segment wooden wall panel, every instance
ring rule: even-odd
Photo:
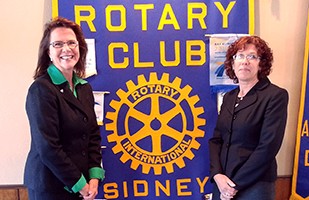
[[[27,189],[25,186],[21,185],[7,185],[3,186],[0,186],[0,200],[28,200],[28,196]]]
[[[13,188],[2,188],[4,189],[0,189],[0,200],[19,200],[18,197],[18,190],[17,190]]]
[[[0,200],[28,200],[28,195],[26,187],[22,185],[2,186],[0,184]],[[276,196],[275,200],[289,200],[289,199],[291,192],[291,176],[286,176],[288,177],[278,177],[277,181],[276,182]]]
[[[278,177],[277,181],[276,182],[276,199],[274,200],[289,200],[290,194],[291,196],[291,176],[288,176],[284,177]]]
[[[20,188],[19,191],[19,200],[28,200],[28,193],[26,188]]]

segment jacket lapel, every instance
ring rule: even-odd
[[[228,96],[226,98],[226,104],[227,109],[232,116],[234,112],[236,99],[239,91],[239,88],[237,88],[231,91],[232,92],[227,93]]]
[[[227,99],[231,99],[233,101],[229,101],[228,104],[228,110],[232,113],[237,112],[248,107],[256,102],[258,98],[257,92],[258,90],[262,90],[270,84],[270,82],[268,78],[263,78],[265,79],[262,79],[251,89],[235,109],[235,103],[239,92],[239,88],[236,89],[230,92],[230,97]]]
[[[56,84],[56,88],[57,86],[62,96],[67,102],[75,107],[81,111],[85,114],[87,115],[87,112],[83,109],[86,108],[82,105],[81,101],[80,101],[75,97],[73,93],[69,88],[67,84],[68,83],[63,83],[65,84],[57,85]]]
[[[252,90],[250,92],[253,94],[248,95],[247,94],[235,109],[234,111],[237,112],[253,104],[257,101],[257,96],[256,92],[251,92]]]

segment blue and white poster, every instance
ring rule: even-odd
[[[209,174],[209,163],[208,140],[212,135],[217,116],[217,94],[212,92],[210,85],[210,73],[209,38],[204,35],[221,34],[253,34],[254,28],[254,0],[231,1],[227,0],[209,1],[172,0],[164,1],[153,0],[147,1],[133,0],[129,1],[113,0],[98,0],[94,1],[84,0],[53,0],[53,16],[63,16],[80,24],[87,39],[93,39],[95,46],[95,56],[96,74],[87,78],[94,90],[108,92],[104,97],[104,117],[101,132],[103,140],[102,145],[106,146],[102,153],[103,166],[106,171],[106,177],[99,189],[98,199],[137,200],[164,200],[168,199],[179,200],[183,199],[192,200],[204,199],[205,194],[211,193],[212,186],[208,178]]]
[[[309,122],[308,124],[309,116],[309,76],[308,72],[309,62],[309,9],[308,14],[306,36],[305,48],[304,61],[303,73],[302,86],[301,97],[299,113],[298,126],[296,139],[295,156],[293,174],[292,184],[292,188],[290,200],[309,200],[309,189],[308,191],[309,185]]]
[[[213,34],[207,37],[209,37],[209,56],[210,82],[210,88],[211,86],[213,92],[218,93],[224,93],[236,87],[236,84],[232,82],[234,81],[228,77],[224,68],[225,55],[230,44],[231,44],[236,40],[243,36],[250,35],[248,34]]]

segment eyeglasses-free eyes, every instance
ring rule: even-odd
[[[63,48],[65,44],[71,49],[73,49],[78,46],[78,41],[72,40],[70,40],[66,42],[60,41],[55,41],[50,43],[50,45],[54,47],[55,48]]]
[[[245,58],[250,61],[255,60],[261,59],[260,58],[260,57],[253,54],[246,55],[242,54],[235,54],[233,57],[234,60],[244,60]]]

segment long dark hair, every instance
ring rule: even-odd
[[[41,76],[47,72],[47,70],[48,66],[52,63],[50,60],[49,54],[50,38],[51,32],[55,29],[61,27],[68,28],[72,29],[76,36],[79,45],[78,45],[80,53],[80,57],[74,68],[75,73],[80,77],[84,77],[85,71],[86,57],[88,50],[84,35],[82,31],[80,26],[72,21],[62,17],[58,17],[53,19],[49,22],[45,24],[45,28],[43,36],[40,43],[38,58],[37,66],[35,70],[34,76],[34,80],[35,79]]]
[[[272,51],[264,40],[257,36],[245,36],[240,38],[233,43],[229,46],[226,55],[226,59],[224,63],[225,70],[228,77],[233,80],[234,83],[238,83],[238,79],[236,76],[232,66],[234,62],[233,56],[237,53],[237,51],[245,48],[247,44],[252,44],[256,47],[258,56],[260,57],[260,60],[259,65],[260,69],[258,73],[258,78],[259,80],[266,77],[270,74],[273,60],[273,56]]]

